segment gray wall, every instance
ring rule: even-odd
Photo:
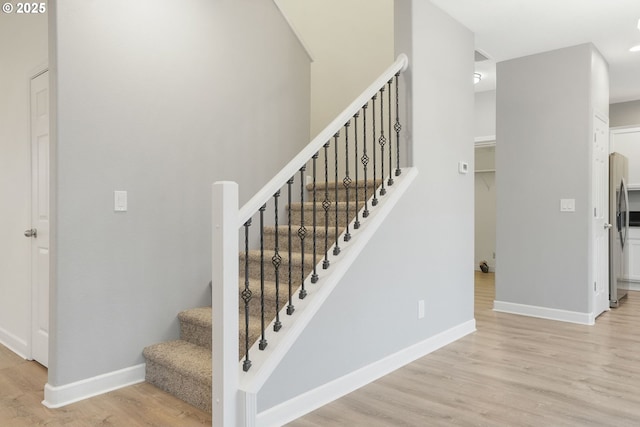
[[[627,126],[635,126],[640,125],[640,100],[611,104],[610,107],[610,127]]]
[[[309,59],[273,2],[236,1],[230,2],[152,0],[95,2],[68,0],[57,4],[55,51],[57,78],[57,179],[56,196],[57,234],[52,335],[55,341],[48,380],[54,387],[144,362],[140,352],[148,344],[178,337],[177,313],[183,309],[210,304],[211,183],[221,179],[238,181],[243,203],[283,166],[309,139]],[[125,213],[113,213],[113,190],[128,190],[129,210]]]
[[[47,61],[47,15],[25,15],[0,13],[0,241],[0,341],[25,356],[30,338],[30,297],[31,275],[30,265],[31,241],[23,236],[23,231],[31,227],[31,158],[29,92],[30,77],[45,66]]]
[[[496,300],[506,302],[586,313],[590,310],[590,249],[591,163],[590,154],[593,110],[608,115],[608,80],[606,63],[590,43],[503,62],[498,65],[496,166],[497,172],[497,235]],[[560,198],[576,198],[576,213],[560,213]]]
[[[473,165],[473,86],[472,82],[474,41],[472,33],[425,0],[401,0],[395,2],[396,52],[409,54],[410,66],[407,74],[414,96],[407,101],[413,120],[406,126],[404,135],[413,141],[413,164],[421,171],[415,182],[327,301],[259,394],[258,405],[261,411],[435,335],[473,319],[473,245],[464,243],[473,240],[473,174],[458,175],[457,162],[462,159]],[[417,320],[417,302],[420,298],[426,302],[426,317]],[[442,48],[441,40],[447,40],[446,50]]]
[[[495,136],[496,132],[496,90],[480,92],[475,93],[475,119],[474,136],[478,137]]]

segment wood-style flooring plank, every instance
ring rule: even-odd
[[[477,331],[291,423],[289,427],[336,426],[498,426],[640,426],[640,297],[640,293],[632,292],[620,308],[605,313],[598,318],[594,327],[494,312],[492,308],[495,292],[493,274],[476,273],[475,315]]]
[[[0,345],[0,427],[27,427],[40,426],[63,427],[90,427],[97,426],[130,427],[145,426],[172,427],[211,426],[211,415],[196,408],[146,383],[141,383],[95,397],[57,409],[49,409],[42,405],[44,385],[47,381],[47,369],[35,362],[25,361]]]

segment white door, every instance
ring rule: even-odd
[[[592,270],[594,297],[594,317],[609,309],[609,277],[608,273],[609,263],[609,231],[608,192],[609,170],[609,153],[608,124],[596,115],[594,121],[593,154],[593,181],[592,185],[593,215],[593,272]]]
[[[32,239],[32,276],[31,280],[32,296],[32,327],[31,331],[32,345],[32,358],[45,366],[48,364],[49,300],[49,164],[49,88],[48,71],[31,79],[31,140],[32,162],[32,216],[31,221],[32,229],[25,231],[25,236]]]

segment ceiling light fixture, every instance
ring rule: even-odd
[[[640,44],[635,46],[634,46],[629,49],[630,52],[640,52]]]
[[[482,75],[479,73],[474,73],[474,84],[478,84],[481,80],[482,79]]]

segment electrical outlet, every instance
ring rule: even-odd
[[[418,303],[418,319],[420,319],[424,318],[425,314],[425,309],[424,300],[419,300]]]

